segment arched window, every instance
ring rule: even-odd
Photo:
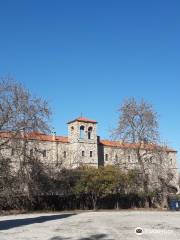
[[[92,139],[92,127],[89,127],[88,130],[88,139]]]
[[[33,149],[30,149],[30,157],[33,157],[34,153]]]
[[[84,137],[84,126],[80,126],[80,139],[83,139]]]
[[[15,149],[12,148],[11,151],[11,156],[14,156],[15,154]]]
[[[149,163],[152,163],[153,161],[153,157],[151,156],[149,160]]]
[[[43,153],[43,157],[46,157],[46,150],[43,150],[42,155]]]
[[[118,155],[116,153],[115,158],[116,163],[118,160]]]
[[[72,126],[71,129],[71,134],[73,134],[74,130],[74,126]]]

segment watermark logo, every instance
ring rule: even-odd
[[[165,235],[172,235],[174,233],[173,230],[169,229],[149,229],[145,228],[143,229],[140,227],[136,227],[134,232],[135,232],[136,235],[148,234],[153,235],[151,234],[155,234],[158,235],[156,234]]]
[[[135,233],[138,235],[142,235],[143,233],[143,229],[140,227],[138,227],[135,229]]]

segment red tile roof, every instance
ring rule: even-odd
[[[59,142],[68,143],[68,137],[62,136],[56,136],[55,139],[58,143]]]
[[[21,134],[15,135],[14,137],[18,139],[24,139],[33,140],[46,141],[55,142],[68,143],[68,137],[61,136],[57,136],[49,135],[37,132],[31,132],[33,133],[28,133],[27,135],[27,132],[24,136]],[[5,138],[11,138],[14,136],[10,133],[6,132],[0,132],[0,137]]]
[[[131,149],[135,148],[140,147],[143,149],[147,149],[152,150],[158,147],[156,146],[158,145],[152,144],[139,144],[127,143],[120,141],[116,141],[104,140],[100,140],[100,144],[101,144],[108,147],[126,148],[129,149],[127,148]],[[169,148],[165,146],[164,148],[163,146],[163,150],[164,149],[168,152],[177,152],[176,150]],[[162,148],[162,146],[160,147]]]
[[[34,132],[30,134],[29,133],[27,137],[28,139],[44,141],[51,141],[55,142],[53,141],[57,142],[68,143],[68,137],[61,136],[47,135],[42,133]]]
[[[68,122],[67,124],[77,121],[79,122],[92,123],[97,123],[97,121],[86,118],[82,117],[78,117],[80,118],[77,118],[73,120]]]
[[[31,133],[25,134],[25,136],[19,134],[19,135],[14,136],[14,137],[18,139],[22,139],[25,138],[29,140],[33,140],[46,141],[55,142],[68,143],[68,137],[64,136],[57,136],[49,135],[37,132],[33,132]],[[111,147],[131,149],[136,148],[140,146],[140,144],[125,143],[121,141],[102,140],[100,140],[100,144],[107,147]],[[153,150],[158,145],[150,144],[145,144],[143,145],[141,144],[142,149],[148,149]],[[5,138],[9,138],[13,137],[13,135],[11,133],[5,132],[0,132],[0,137]],[[177,152],[176,150],[166,147],[163,148],[168,152]]]

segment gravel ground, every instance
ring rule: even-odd
[[[180,212],[136,211],[102,211],[98,212],[83,212],[71,213],[27,214],[4,216],[0,217],[0,240],[67,240],[120,240],[131,239],[135,240],[137,239],[172,240],[180,239]],[[141,227],[143,231],[141,235],[137,235],[134,230],[138,227]]]

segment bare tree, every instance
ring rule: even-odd
[[[29,141],[31,134],[36,132],[47,133],[50,131],[49,123],[51,112],[47,102],[41,98],[36,97],[31,94],[23,85],[12,79],[7,77],[1,79],[0,84],[0,161],[0,168],[5,166],[9,167],[10,166],[8,159],[12,160],[10,162],[17,161],[14,165],[17,169],[19,159],[19,168],[20,180],[22,186],[23,182],[27,185],[31,184],[30,174],[32,177],[32,170],[35,169],[34,164],[31,163],[35,159],[30,152],[30,148],[38,149],[38,141]],[[0,178],[3,179],[3,172],[0,173]],[[39,163],[39,168],[42,167]],[[21,189],[21,186],[18,187]]]
[[[143,184],[143,189],[145,196],[149,196],[149,192],[153,190],[152,181],[156,181],[158,186],[162,180],[168,184],[170,183],[170,178],[166,171],[168,168],[164,164],[163,158],[167,157],[167,150],[165,147],[161,146],[160,141],[158,125],[158,117],[151,104],[150,104],[143,100],[139,102],[133,98],[129,98],[122,105],[119,110],[120,114],[119,120],[118,127],[115,131],[115,135],[122,140],[122,145],[125,149],[133,154],[136,159],[138,163],[139,173],[141,177]],[[149,198],[145,199],[148,206],[149,199]]]
[[[48,103],[41,98],[33,97],[28,90],[19,83],[9,78],[3,78],[0,83],[0,132],[9,132],[15,136],[21,132],[28,133],[34,131],[46,132],[49,131],[49,122],[50,112],[49,108]]]
[[[158,122],[157,117],[157,113],[156,113],[151,105],[143,100],[139,103],[133,98],[130,98],[125,101],[122,105],[119,110],[120,114],[119,123],[116,132],[122,139],[127,141],[131,143],[134,143],[139,144],[145,141],[145,142],[150,143],[157,143],[159,139]]]

